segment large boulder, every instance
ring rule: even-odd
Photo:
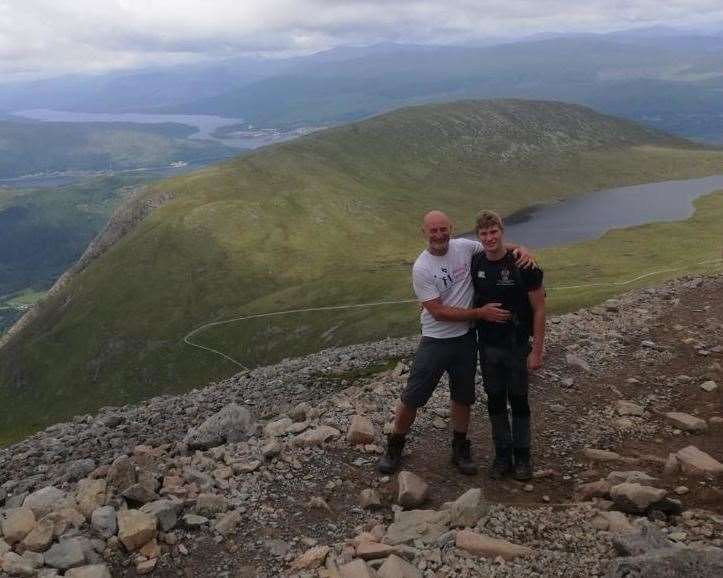
[[[107,484],[105,479],[96,479],[84,478],[79,481],[76,489],[75,496],[79,511],[89,520],[93,512],[97,509],[105,504],[106,498],[106,488]]]
[[[167,532],[171,530],[177,525],[179,512],[181,507],[181,502],[166,499],[162,499],[150,503],[144,504],[141,508],[142,512],[152,515],[157,519],[161,530]]]
[[[49,548],[54,538],[54,529],[55,525],[51,519],[45,517],[37,523],[31,532],[22,540],[22,544],[25,549],[35,552],[43,552]]]
[[[231,403],[196,427],[189,430],[184,440],[189,449],[207,449],[228,443],[243,441],[254,434],[256,430],[256,422],[248,409],[237,404]]]
[[[424,510],[417,510],[405,511],[401,510],[394,513],[394,521],[388,528],[382,541],[387,544],[394,545],[412,542],[419,540],[428,544],[434,542],[443,534],[448,531],[448,525],[450,521],[450,513],[446,511]]]
[[[612,538],[613,547],[620,556],[636,556],[648,553],[658,549],[671,547],[673,544],[663,533],[658,527],[643,519],[637,525],[636,531],[623,534],[615,535]]]
[[[16,508],[5,511],[0,519],[0,526],[5,541],[12,546],[14,544],[22,540],[26,535],[30,533],[35,526],[36,522],[35,516],[30,508],[23,507],[21,508]]]
[[[489,509],[489,505],[482,500],[482,491],[478,488],[472,488],[466,492],[453,502],[445,504],[445,508],[450,512],[450,526],[457,527],[473,527],[484,513]]]
[[[394,554],[392,554],[387,558],[378,571],[379,578],[422,578],[422,573],[414,566],[405,560]]]
[[[27,496],[23,502],[23,506],[32,510],[36,518],[40,518],[54,510],[64,506],[73,505],[68,503],[68,496],[66,492],[52,486],[48,486],[37,491]]]
[[[324,425],[304,432],[293,439],[293,444],[297,446],[308,447],[321,445],[327,441],[338,437],[342,434],[338,430],[330,426]]]
[[[354,415],[352,417],[350,425],[347,431],[346,437],[349,442],[354,445],[361,444],[369,444],[374,442],[375,438],[375,429],[373,424],[369,418],[361,415]]]
[[[80,540],[76,538],[71,538],[55,544],[45,553],[45,565],[61,570],[67,570],[71,568],[84,565],[86,561],[84,551]]]
[[[707,430],[708,426],[706,421],[702,419],[683,412],[669,412],[665,414],[666,419],[674,426],[684,431],[695,433],[701,433]]]
[[[14,552],[9,552],[0,558],[0,569],[11,576],[23,576],[32,577],[36,576],[36,570],[31,561],[21,556]]]
[[[612,487],[610,493],[611,499],[621,511],[630,513],[639,514],[643,513],[652,505],[663,500],[667,492],[663,489],[660,489],[635,483],[628,483],[626,482]]]
[[[723,474],[723,464],[708,454],[691,445],[680,450],[675,454],[680,465],[684,472],[691,475],[701,476],[709,474],[715,476]]]
[[[117,513],[118,529],[118,537],[128,551],[134,551],[139,549],[156,537],[157,533],[157,521],[155,517],[139,510],[122,510]]]
[[[107,477],[107,483],[112,486],[120,493],[124,491],[129,487],[136,483],[136,476],[135,467],[128,456],[121,456],[113,461],[109,469]]]
[[[108,505],[96,509],[91,515],[91,527],[94,533],[102,538],[107,539],[116,534],[117,530],[117,517],[115,509],[112,506]]]

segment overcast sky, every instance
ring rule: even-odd
[[[283,55],[316,51],[340,45],[360,45],[383,41],[450,44],[483,42],[491,38],[512,37],[554,32],[599,32],[657,25],[695,27],[723,24],[723,0],[426,0],[37,0],[0,0],[0,80],[38,77],[70,72],[92,72],[161,63],[178,63],[243,54]]]

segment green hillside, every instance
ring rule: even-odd
[[[229,162],[149,186],[121,211],[110,231],[126,230],[123,219],[154,203],[160,205],[103,254],[39,307],[37,317],[0,350],[0,406],[15,408],[0,415],[0,436],[13,437],[58,419],[109,404],[121,404],[164,392],[182,391],[234,373],[238,366],[182,343],[185,334],[204,323],[247,314],[315,306],[410,298],[409,268],[424,243],[419,234],[420,215],[432,208],[444,208],[463,229],[470,229],[473,215],[481,207],[493,207],[506,214],[526,206],[600,188],[723,172],[723,152],[696,147],[685,141],[576,106],[554,102],[486,101],[409,108],[262,149]],[[252,366],[330,346],[416,332],[418,311],[414,305],[281,317],[215,327],[195,338]]]
[[[34,174],[67,171],[123,170],[144,167],[167,166],[170,162],[181,160],[188,162],[228,157],[236,151],[218,143],[187,138],[196,130],[188,126],[178,124],[96,123],[46,122],[22,120],[0,121],[0,178],[8,178]]]

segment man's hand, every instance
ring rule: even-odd
[[[509,320],[511,313],[507,310],[501,308],[502,303],[489,303],[479,308],[477,310],[478,319],[490,322],[503,323]]]
[[[527,357],[527,366],[528,370],[532,371],[538,369],[542,367],[542,361],[543,355],[541,351],[537,352],[531,351]]]
[[[537,264],[532,255],[526,247],[521,244],[512,251],[516,261],[516,265],[520,268],[529,268],[537,265]]]

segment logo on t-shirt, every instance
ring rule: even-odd
[[[443,282],[445,290],[452,285],[454,281],[447,268],[443,267],[440,267],[441,275],[434,274],[434,278]]]
[[[498,282],[498,286],[513,286],[515,283],[513,279],[511,279],[511,274],[508,268],[502,268],[500,271],[500,277]]]

